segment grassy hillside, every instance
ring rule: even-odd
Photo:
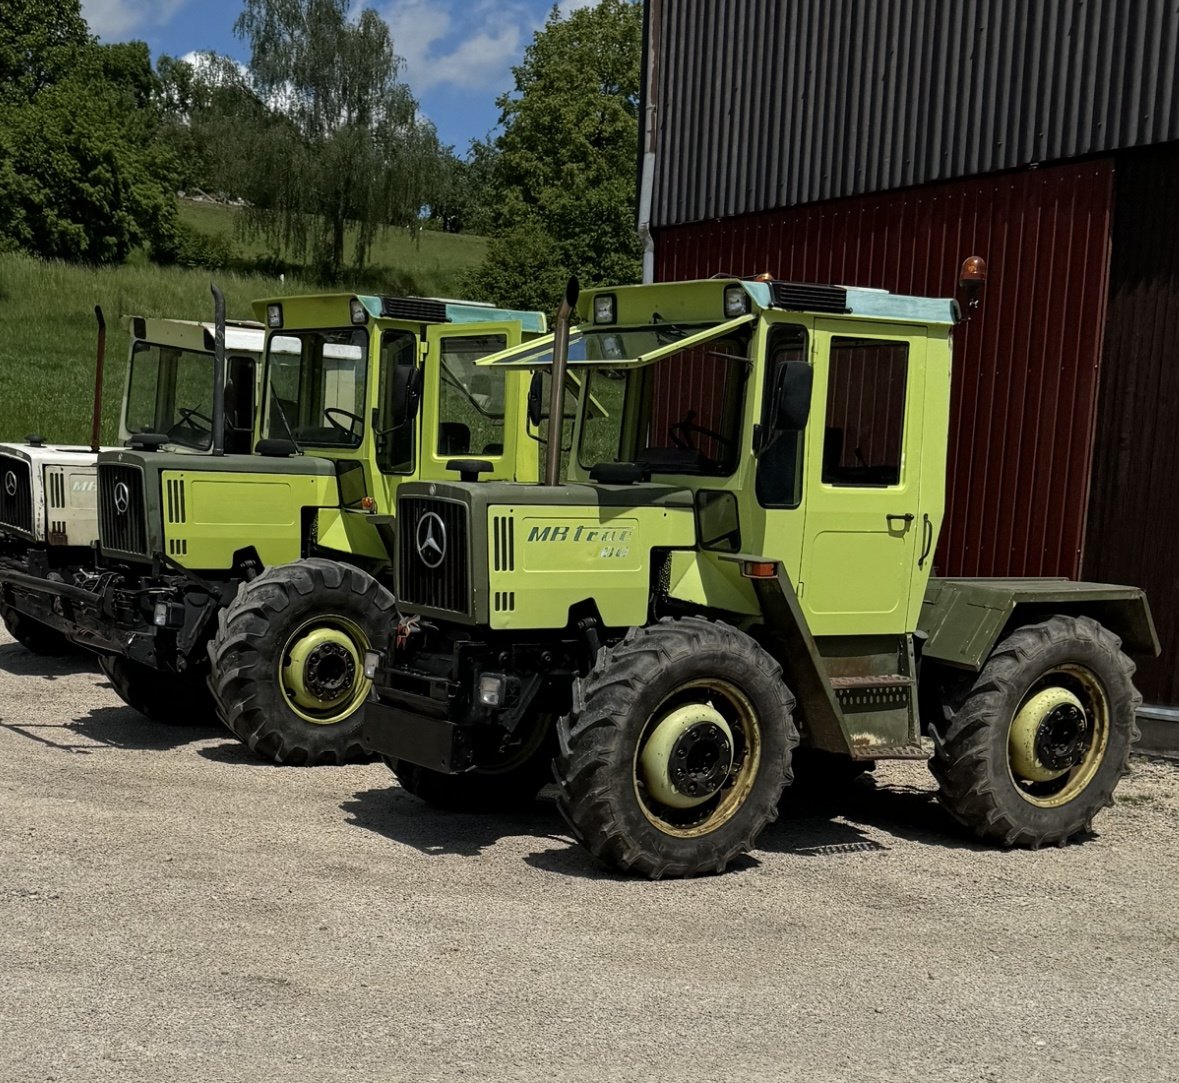
[[[79,442],[88,439],[92,406],[96,326],[92,308],[100,303],[108,324],[103,440],[115,440],[129,341],[119,322],[123,314],[212,319],[211,281],[215,279],[224,291],[230,318],[252,318],[251,299],[322,289],[288,273],[283,284],[273,275],[158,267],[147,265],[94,269],[0,253],[0,441],[16,440],[33,431],[56,441]],[[382,293],[456,296],[462,271],[481,260],[487,244],[484,238],[428,232],[417,243],[401,232],[390,231],[376,246],[371,267],[350,288]],[[181,200],[182,219],[202,233],[233,236],[232,208]],[[265,254],[264,247],[232,240],[238,258],[248,260]]]
[[[249,302],[256,297],[308,291],[308,287],[288,277],[285,286],[272,279],[219,272],[159,268],[150,266],[92,269],[16,255],[0,254],[0,440],[21,439],[27,433],[36,431],[53,440],[83,441],[89,438],[96,339],[95,304],[102,305],[108,325],[103,440],[114,441],[130,340],[119,324],[123,313],[199,319],[212,319],[211,280],[215,278],[225,294],[230,318],[253,318]]]
[[[359,276],[363,281],[356,284],[373,291],[403,295],[456,296],[460,289],[459,283],[462,273],[481,262],[486,252],[487,240],[481,236],[424,231],[415,239],[403,230],[390,228],[376,239],[370,256],[369,267]],[[180,216],[183,223],[205,235],[223,237],[231,244],[235,258],[245,261],[268,256],[271,252],[259,239],[243,240],[235,232],[236,209],[228,206],[180,199]],[[345,257],[351,260],[354,250],[354,236],[350,230],[345,249]]]

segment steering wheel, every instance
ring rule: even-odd
[[[181,435],[178,431],[186,428],[196,433],[212,433],[213,419],[194,407],[178,406],[176,410],[179,419],[168,428],[167,436]],[[197,421],[205,423],[197,425]]]
[[[356,428],[357,424],[363,425],[363,417],[342,408],[329,407],[324,409],[325,417],[331,425],[351,438],[356,438]],[[340,414],[350,420],[347,427],[335,419],[334,414]]]
[[[698,447],[690,439],[691,434],[697,434],[709,437],[723,446],[730,446],[734,443],[731,438],[695,423],[696,411],[690,410],[683,419],[669,426],[668,436],[674,446],[681,449],[699,451]]]

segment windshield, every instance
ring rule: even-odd
[[[506,335],[448,336],[441,340],[441,375],[438,441],[437,452],[441,455],[463,455],[498,456],[503,454],[505,382],[503,375],[477,365],[477,360],[506,348]]]
[[[272,439],[293,439],[301,445],[356,448],[360,445],[364,431],[364,408],[369,334],[363,328],[341,330],[285,331],[270,338],[268,345],[266,412],[266,435]]]
[[[654,473],[729,475],[735,468],[740,442],[741,409],[748,372],[749,332],[740,331],[674,352],[646,367],[617,370],[598,365],[590,371],[589,394],[583,402],[597,401],[601,408],[588,411],[583,419],[579,461],[586,469],[603,462],[634,462]],[[663,337],[669,330],[655,329],[638,332],[611,332],[601,338],[648,334]],[[633,342],[620,344],[620,357],[632,357],[645,352]],[[695,329],[678,331],[685,337]]]
[[[149,433],[162,434],[172,443],[198,450],[209,449],[212,443],[213,359],[212,354],[138,341],[134,344],[131,359],[125,418],[127,434]]]

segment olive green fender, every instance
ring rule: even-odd
[[[1090,616],[1119,636],[1127,653],[1154,656],[1160,653],[1159,641],[1144,591],[1135,587],[1070,581],[1062,578],[991,579],[983,578],[931,578],[923,601],[918,630],[924,640],[921,656],[958,668],[977,672],[1010,625],[1057,614]]]

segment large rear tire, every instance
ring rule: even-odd
[[[226,726],[259,756],[279,764],[315,766],[370,760],[357,740],[371,683],[363,675],[364,655],[377,631],[386,629],[394,619],[395,605],[392,595],[371,576],[357,568],[319,557],[270,568],[241,586],[234,601],[220,613],[218,631],[209,646],[211,688]]]
[[[44,656],[60,656],[74,652],[76,648],[67,638],[55,629],[8,606],[0,606],[0,617],[8,631],[20,644],[33,653]]]
[[[98,660],[99,667],[109,680],[114,690],[126,704],[155,722],[183,725],[214,724],[216,717],[216,709],[204,681],[159,671],[121,656],[99,654]]]
[[[596,858],[615,870],[657,878],[721,872],[738,857],[752,849],[761,830],[776,818],[778,799],[792,777],[791,754],[799,739],[791,714],[795,700],[783,682],[780,666],[754,640],[730,625],[689,617],[631,630],[619,644],[601,651],[590,675],[575,682],[572,712],[559,722],[555,772],[560,788],[558,805],[577,838]]]
[[[1018,628],[997,645],[972,685],[958,701],[945,704],[944,721],[935,717],[930,728],[936,751],[929,765],[940,786],[939,798],[952,816],[978,836],[1009,846],[1063,845],[1072,837],[1089,830],[1096,813],[1112,803],[1115,786],[1129,770],[1128,757],[1137,738],[1136,711],[1142,701],[1133,684],[1134,663],[1122,652],[1119,638],[1090,617],[1055,616],[1043,622]]]

